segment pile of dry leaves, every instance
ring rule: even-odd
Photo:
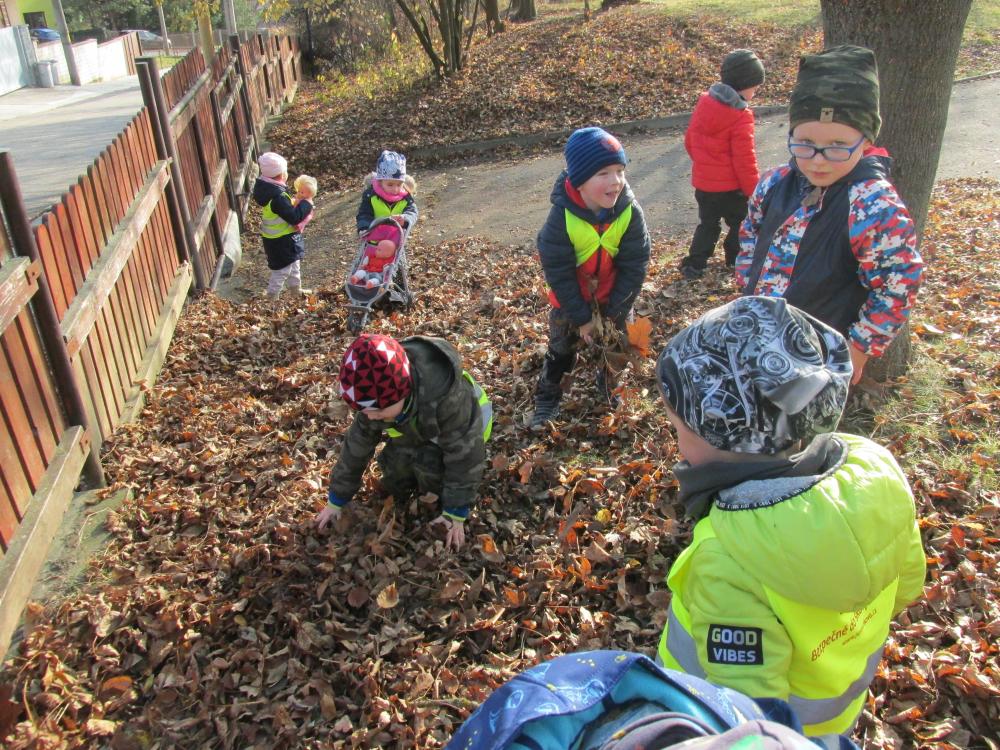
[[[109,522],[115,541],[95,564],[86,590],[32,612],[27,635],[0,675],[0,735],[8,748],[107,747],[116,748],[440,747],[485,695],[516,672],[557,653],[601,647],[654,651],[669,599],[663,577],[691,532],[673,504],[675,447],[651,383],[651,358],[624,372],[624,404],[614,413],[599,405],[590,366],[580,366],[556,431],[538,436],[523,429],[546,340],[545,304],[537,261],[527,250],[468,240],[433,246],[412,245],[414,308],[379,310],[369,329],[401,337],[413,333],[444,335],[459,347],[469,369],[490,394],[497,413],[486,477],[464,550],[450,554],[427,528],[438,508],[420,499],[398,507],[367,488],[334,532],[318,533],[311,521],[325,500],[325,478],[348,422],[334,395],[339,358],[348,343],[344,292],[332,287],[301,303],[236,305],[209,295],[186,308],[160,382],[151,391],[141,422],[119,431],[107,445],[107,473],[116,487],[131,487],[134,497]],[[916,325],[921,368],[938,368],[941,407],[934,414],[906,412],[907,388],[918,388],[917,374],[893,390],[898,416],[856,408],[851,418],[893,449],[912,479],[931,563],[926,600],[905,612],[891,638],[860,728],[866,748],[995,747],[1000,728],[998,566],[996,439],[1000,416],[998,372],[1000,249],[996,182],[964,182],[938,191],[926,242],[933,264]],[[732,295],[728,279],[716,266],[697,284],[683,284],[674,269],[681,246],[660,240],[638,311],[651,319],[653,352],[683,324]],[[947,463],[945,456],[964,449],[969,460]]]
[[[539,133],[566,132],[585,124],[604,124],[653,118],[691,110],[699,93],[717,79],[719,61],[734,47],[754,48],[767,68],[767,81],[754,103],[784,103],[794,82],[798,58],[803,51],[820,49],[822,34],[814,26],[790,29],[772,24],[733,24],[717,17],[685,19],[667,17],[655,6],[624,6],[596,15],[587,23],[578,12],[547,16],[473,45],[466,69],[443,83],[430,78],[414,81],[403,89],[372,97],[334,97],[324,94],[329,84],[315,83],[270,135],[300,170],[323,177],[323,184],[355,184],[357,176],[372,168],[380,148],[396,148],[406,152],[452,144]],[[432,152],[420,157],[423,167],[437,162]]]

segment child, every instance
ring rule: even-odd
[[[657,377],[683,461],[675,467],[683,505],[696,522],[692,543],[675,561],[666,580],[674,596],[658,650],[661,663],[756,697],[787,699],[812,737],[850,733],[880,660],[892,618],[921,595],[926,565],[908,481],[889,452],[866,438],[834,432],[846,400],[851,371],[847,341],[835,330],[776,297],[744,297],[711,311],[672,339],[658,358]]]
[[[526,670],[495,690],[457,731],[445,750],[565,750],[572,747],[582,750],[657,750],[677,745],[692,750],[722,750],[727,747],[748,750],[816,750],[817,746],[798,733],[801,728],[786,703],[774,700],[761,701],[761,705],[732,690],[717,687],[700,678],[659,667],[641,654],[618,651],[591,651],[561,655]],[[845,740],[839,748],[857,750],[857,746]]]
[[[754,115],[748,104],[765,78],[764,66],[751,50],[737,49],[724,58],[720,71],[721,81],[714,84],[699,99],[685,134],[685,147],[692,161],[692,181],[698,206],[699,224],[695,231],[688,254],[680,263],[683,277],[690,280],[701,277],[721,232],[721,221],[725,220],[729,229],[723,243],[726,267],[733,268],[739,251],[739,227],[746,215],[748,198],[753,192],[759,178],[754,139]]]
[[[415,189],[415,181],[406,171],[406,159],[404,155],[383,149],[378,159],[375,171],[367,176],[356,219],[358,233],[367,232],[375,219],[392,216],[401,226],[412,227],[419,215],[413,196]]]
[[[797,82],[790,100],[789,164],[765,173],[750,200],[748,215],[741,229],[741,251],[736,264],[737,281],[746,295],[781,296],[848,337],[855,381],[859,381],[868,358],[880,356],[907,320],[923,275],[913,222],[888,179],[890,162],[884,149],[871,148],[880,128],[878,76],[874,54],[866,48],[844,45],[801,58]]]
[[[464,522],[474,501],[485,467],[485,444],[492,427],[492,406],[481,389],[463,369],[457,351],[447,342],[438,338],[415,336],[399,341],[383,335],[365,334],[354,341],[345,353],[339,375],[341,393],[346,402],[358,412],[344,439],[339,460],[331,472],[327,505],[315,519],[322,530],[358,492],[363,474],[380,442],[387,441],[377,460],[382,472],[382,486],[398,499],[415,492],[437,494],[443,506],[442,514],[432,522],[447,527],[446,545],[458,549],[464,543]]]
[[[595,297],[604,318],[623,329],[646,275],[651,246],[642,211],[625,178],[626,153],[617,138],[597,126],[576,130],[568,139],[564,151],[567,167],[556,179],[550,198],[553,207],[536,240],[552,307],[549,317],[549,344],[535,393],[535,408],[530,427],[537,429],[557,416],[562,395],[561,379],[573,368],[579,339],[591,344],[594,327],[591,304]],[[598,386],[612,404],[611,391],[602,368],[598,373]]]
[[[277,300],[286,283],[290,291],[297,294],[309,294],[310,290],[301,288],[301,260],[304,254],[304,242],[299,225],[310,217],[313,211],[314,193],[307,184],[303,184],[295,204],[286,184],[288,177],[286,159],[274,152],[264,152],[259,158],[260,175],[254,183],[253,198],[262,208],[261,235],[268,266],[271,271],[266,293],[269,300]]]

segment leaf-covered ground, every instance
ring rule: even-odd
[[[348,422],[334,395],[339,358],[347,343],[344,293],[334,285],[301,302],[233,304],[211,295],[188,306],[141,422],[119,431],[107,445],[108,478],[134,495],[109,521],[114,541],[94,566],[85,590],[30,612],[27,635],[0,673],[0,736],[9,748],[111,747],[120,750],[155,748],[440,747],[479,701],[509,676],[549,656],[578,649],[609,647],[653,652],[669,600],[663,577],[691,531],[673,504],[675,447],[651,383],[651,359],[626,376],[624,405],[615,413],[598,406],[589,368],[580,366],[557,431],[537,436],[523,429],[547,336],[538,263],[527,250],[468,240],[435,246],[413,244],[415,308],[380,310],[369,329],[398,336],[421,333],[445,335],[459,346],[471,371],[490,393],[498,414],[482,496],[465,549],[452,554],[426,529],[437,508],[419,500],[399,506],[368,489],[333,533],[317,533],[311,519],[324,502],[325,478]],[[915,320],[917,359],[908,379],[892,388],[888,402],[855,401],[846,424],[887,444],[906,468],[915,492],[930,565],[925,600],[908,609],[895,627],[858,732],[867,750],[912,748],[996,748],[1000,731],[998,489],[996,468],[1000,422],[1000,294],[1000,184],[961,180],[936,192],[925,245],[932,267]],[[658,238],[654,263],[637,309],[653,321],[653,351],[683,324],[732,296],[729,280],[717,265],[698,284],[683,284],[674,268],[682,246]]]
[[[270,140],[280,144],[296,169],[323,177],[324,184],[342,184],[371,169],[381,148],[392,147],[403,151],[517,135],[571,130],[583,123],[602,124],[652,118],[691,110],[700,92],[717,79],[719,60],[735,46],[754,49],[766,65],[767,81],[754,103],[783,103],[794,82],[798,58],[803,51],[820,49],[821,33],[813,27],[788,28],[772,24],[739,24],[708,16],[696,19],[671,18],[655,6],[619,7],[583,23],[581,13],[559,13],[528,24],[512,25],[512,30],[472,46],[466,70],[442,84],[428,77],[397,81],[383,89],[374,85],[366,95],[334,95],[343,82],[307,84],[306,95],[272,132]],[[423,167],[437,161],[430,154],[419,159]]]

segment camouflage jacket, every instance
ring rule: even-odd
[[[359,489],[362,476],[379,444],[386,439],[395,440],[400,447],[437,446],[442,452],[444,471],[441,501],[445,511],[467,508],[475,500],[485,467],[486,456],[481,411],[471,384],[463,376],[460,356],[452,345],[440,338],[416,336],[404,339],[401,343],[409,357],[414,388],[401,419],[397,421],[374,421],[359,411],[345,436],[339,460],[331,472],[329,488],[332,493],[349,501]],[[398,436],[388,437],[387,432],[392,427]]]

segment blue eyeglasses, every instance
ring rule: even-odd
[[[786,146],[793,157],[804,159],[811,159],[820,153],[828,162],[847,162],[865,140],[865,136],[852,146],[830,146],[820,147],[810,144],[793,142],[790,135]]]

